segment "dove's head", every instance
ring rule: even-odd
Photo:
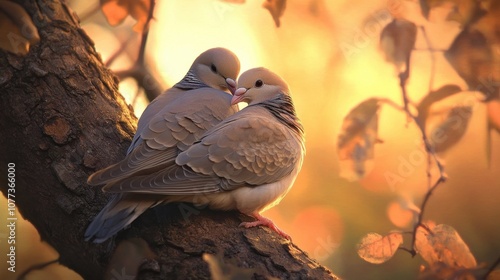
[[[290,92],[287,83],[280,77],[266,68],[260,67],[262,68],[255,68],[245,71],[238,80],[238,88],[235,92],[231,102],[232,105],[242,102],[247,102],[249,105],[265,101],[276,97],[280,94],[284,94],[289,95]]]
[[[192,66],[191,69],[200,80],[207,85],[213,88],[225,91],[229,90],[233,94],[236,89],[236,83],[235,81],[240,69],[240,62],[236,55],[232,52],[224,48],[213,48],[204,52],[197,57]]]

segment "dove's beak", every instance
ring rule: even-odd
[[[234,94],[236,90],[236,83],[233,79],[229,78],[227,78],[225,79],[227,86],[228,90],[234,95]]]
[[[239,89],[235,90],[234,94],[231,100],[231,105],[234,105],[240,102],[244,99],[244,95],[247,91],[247,89],[245,88],[237,88]]]

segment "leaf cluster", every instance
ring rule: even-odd
[[[419,0],[422,14],[428,21],[435,8],[448,8],[446,20],[460,22],[461,30],[444,54],[445,57],[460,77],[464,80],[468,87],[464,88],[453,84],[444,84],[434,91],[433,84],[435,64],[434,54],[436,51],[432,47],[424,27],[398,15],[382,29],[380,36],[380,48],[387,62],[393,64],[398,74],[402,100],[402,106],[392,100],[373,97],[358,104],[344,118],[337,144],[341,177],[354,181],[365,177],[374,166],[375,144],[382,143],[378,134],[378,125],[379,115],[382,105],[388,105],[402,112],[402,116],[419,129],[428,159],[427,173],[428,181],[428,190],[423,199],[420,208],[407,199],[391,208],[394,213],[389,215],[395,217],[404,212],[406,221],[399,221],[402,226],[412,221],[412,230],[408,232],[393,231],[385,235],[370,233],[364,236],[358,245],[358,255],[368,262],[379,264],[388,261],[399,249],[409,252],[412,256],[419,255],[427,262],[428,266],[421,269],[421,279],[480,279],[497,273],[492,273],[498,261],[485,272],[486,267],[478,264],[464,241],[453,227],[422,220],[425,207],[433,191],[446,180],[443,163],[438,156],[457,144],[467,132],[467,128],[473,114],[473,107],[480,102],[486,102],[490,127],[490,131],[494,129],[499,130],[500,112],[500,51],[500,1],[452,0]],[[411,58],[418,36],[422,36],[425,41],[432,61],[431,77],[427,94],[418,102],[411,99],[406,89],[407,83],[411,76]],[[432,185],[432,168],[436,168],[439,176]],[[404,247],[404,234],[408,234],[410,246]],[[472,92],[479,92],[483,98],[476,98]]]

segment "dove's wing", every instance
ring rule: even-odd
[[[136,133],[128,149],[127,154],[130,154],[135,148],[141,144],[143,140],[141,137],[142,132],[147,128],[150,122],[161,110],[167,106],[176,99],[184,95],[186,91],[176,88],[171,88],[163,93],[152,101],[145,109],[142,114],[138,121]]]
[[[177,166],[162,170],[150,175],[140,176],[106,185],[104,189],[111,192],[128,192],[151,193],[167,195],[181,195],[211,193],[232,190],[240,186],[256,186],[278,181],[291,173],[302,160],[303,154],[303,148],[299,136],[277,119],[264,108],[257,106],[248,107],[232,116],[207,132],[200,141],[196,143],[180,154],[176,160]]]
[[[158,170],[164,169],[173,164],[177,155],[202,136],[205,131],[237,111],[237,107],[229,105],[231,96],[221,91],[210,88],[202,88],[187,92],[182,96],[170,103],[152,118],[148,125],[140,135],[142,142],[121,161],[91,175],[88,180],[89,185],[97,185],[117,181],[136,174],[153,173]]]

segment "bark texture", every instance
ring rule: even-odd
[[[86,227],[107,201],[108,197],[98,189],[86,186],[86,178],[96,170],[122,159],[135,131],[136,119],[117,89],[117,79],[104,66],[94,47],[94,43],[79,26],[77,18],[66,5],[57,0],[18,1],[33,19],[41,39],[24,58],[0,50],[0,174],[7,174],[7,163],[16,163],[16,207],[37,229],[42,237],[60,253],[60,263],[74,270],[86,279],[101,279],[105,276],[126,279],[136,274],[138,279],[208,279],[217,269],[209,269],[209,263],[222,270],[224,274],[246,275],[254,279],[264,279],[271,277],[297,279],[337,279],[332,273],[311,259],[299,248],[266,229],[261,228],[245,229],[237,227],[241,221],[252,219],[235,212],[220,212],[197,208],[188,204],[176,204],[157,207],[147,212],[114,240],[103,244],[86,243],[82,237]],[[5,195],[7,190],[7,176],[1,175],[0,188]]]

